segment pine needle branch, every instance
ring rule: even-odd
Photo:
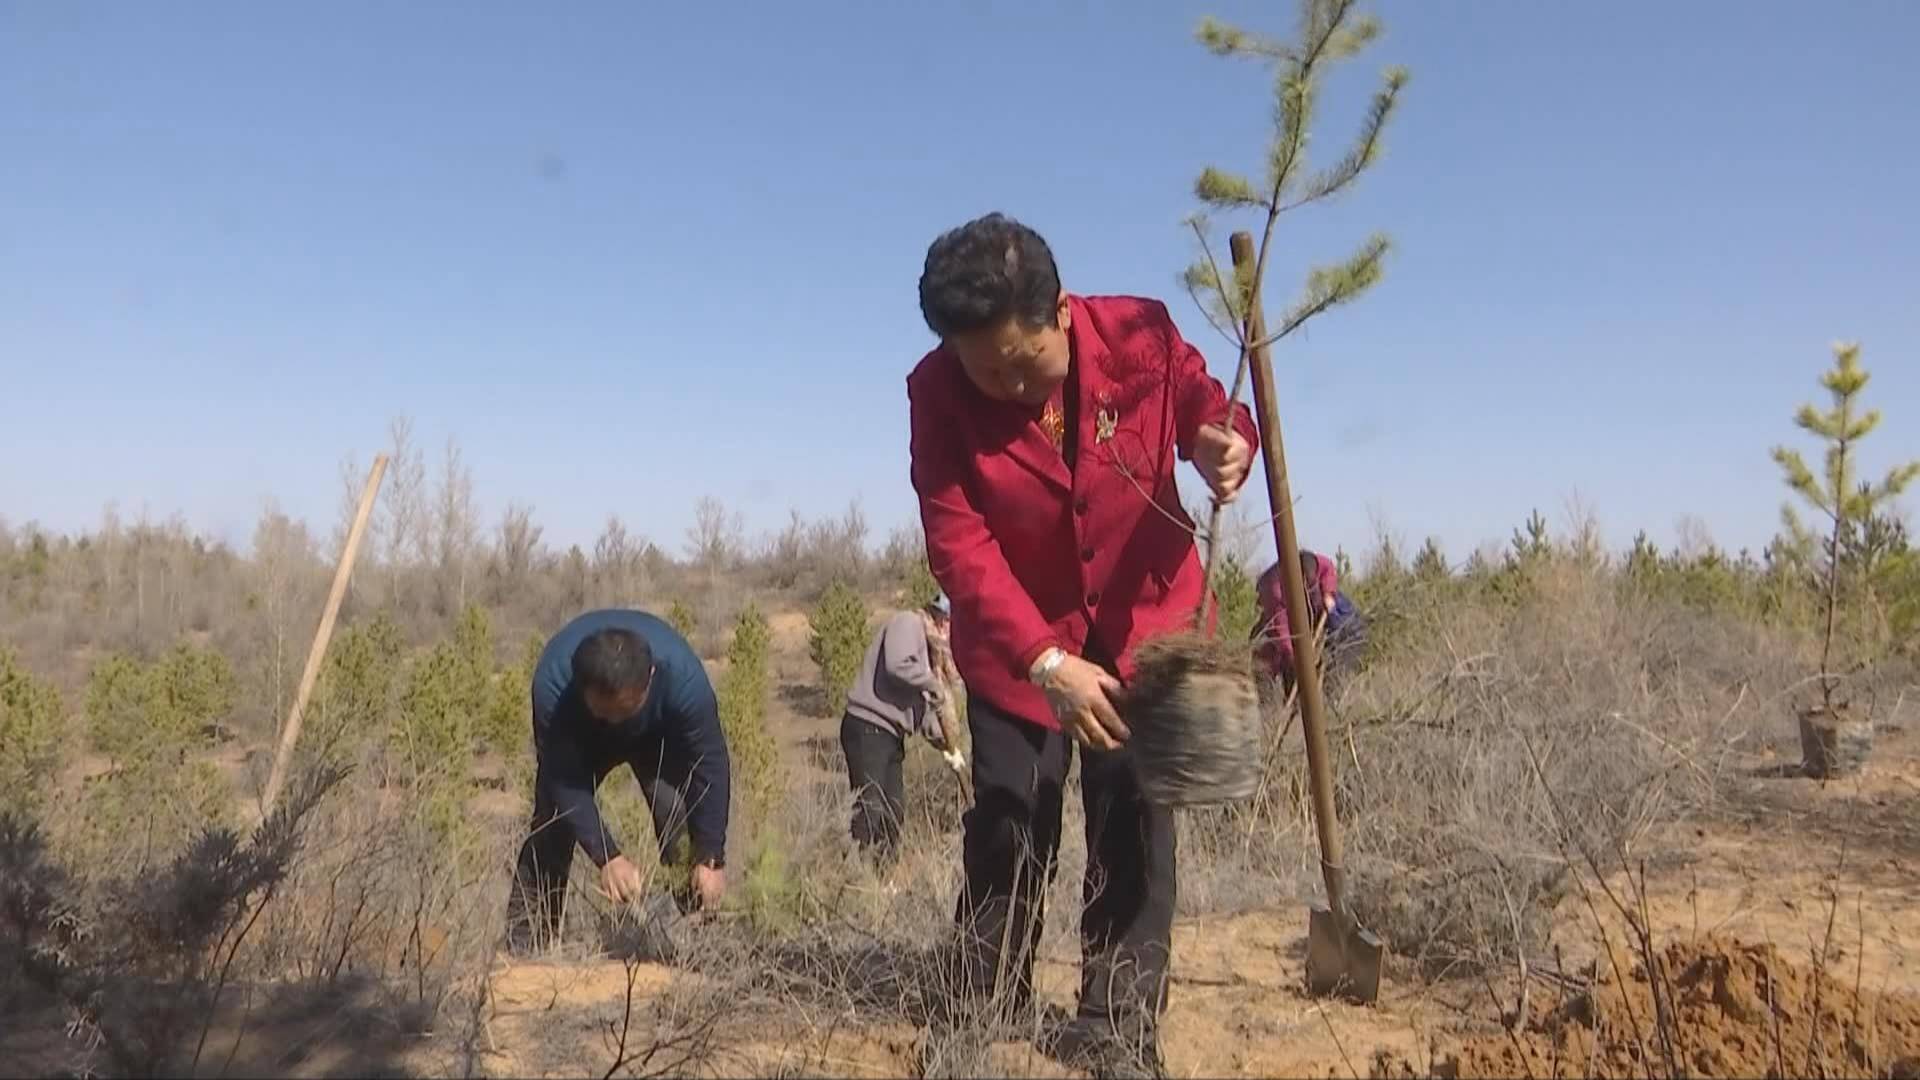
[[[1196,37],[1202,45],[1216,56],[1249,58],[1262,60],[1288,62],[1296,60],[1297,54],[1291,45],[1265,36],[1252,33],[1230,26],[1211,16],[1204,16],[1196,32]]]
[[[1389,68],[1350,151],[1337,163],[1293,190],[1302,168],[1324,64],[1356,55],[1382,33],[1378,19],[1353,15],[1358,0],[1301,0],[1296,44],[1284,43],[1232,27],[1210,16],[1201,21],[1196,38],[1215,55],[1261,59],[1275,66],[1274,137],[1269,146],[1265,190],[1243,175],[1210,165],[1195,179],[1194,194],[1207,207],[1224,210],[1263,209],[1265,218],[1250,273],[1237,267],[1230,280],[1207,247],[1203,218],[1190,221],[1201,241],[1204,259],[1186,269],[1181,282],[1217,331],[1243,348],[1255,347],[1244,332],[1245,315],[1264,278],[1279,215],[1345,190],[1378,159],[1383,133],[1408,78],[1403,68]],[[1377,236],[1347,262],[1313,271],[1302,298],[1263,345],[1280,339],[1320,313],[1354,298],[1378,280],[1387,242]]]
[[[1310,272],[1302,296],[1280,321],[1279,328],[1252,348],[1264,348],[1287,337],[1313,318],[1326,311],[1356,299],[1380,280],[1383,261],[1391,246],[1389,238],[1383,234],[1375,234],[1346,262],[1316,268]]]
[[[1197,178],[1194,188],[1196,197],[1210,206],[1222,208],[1265,208],[1270,204],[1267,196],[1254,187],[1251,181],[1242,176],[1209,166]]]
[[[1303,194],[1282,208],[1283,212],[1335,195],[1353,183],[1378,157],[1382,134],[1408,78],[1404,69],[1396,67],[1388,71],[1383,88],[1375,94],[1357,143],[1339,163],[1314,177],[1306,183]]]
[[[1193,215],[1187,222],[1194,232],[1205,261],[1190,265],[1183,275],[1183,283],[1211,326],[1232,344],[1244,345],[1244,334],[1238,328],[1250,306],[1246,299],[1245,283],[1236,282],[1236,292],[1242,299],[1242,303],[1236,306],[1225,285],[1220,266],[1207,239],[1207,223],[1203,215]]]

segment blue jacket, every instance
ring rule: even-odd
[[[723,857],[729,818],[730,782],[729,758],[714,692],[700,659],[684,638],[663,620],[638,610],[605,609],[581,614],[556,633],[543,650],[532,679],[532,718],[537,765],[536,784],[597,867],[620,854],[620,849],[603,824],[595,800],[595,778],[619,764],[634,760],[663,741],[667,762],[691,767],[688,801],[688,834],[694,858]],[[593,717],[572,677],[571,656],[585,637],[608,627],[630,630],[648,641],[656,669],[646,702],[635,715],[612,725]]]

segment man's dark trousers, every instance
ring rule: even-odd
[[[536,786],[530,834],[520,848],[513,887],[509,900],[509,944],[522,952],[536,941],[551,942],[557,937],[562,923],[569,876],[576,849],[575,835],[567,822],[557,819],[551,797]],[[605,762],[594,767],[596,789],[610,772],[622,765],[630,765],[652,816],[660,863],[666,866],[687,829],[686,790],[691,777],[691,767],[667,758],[663,739],[651,739],[630,760]]]
[[[905,738],[895,733],[850,714],[843,716],[840,738],[855,802],[849,830],[855,843],[883,863],[890,863],[897,853],[905,814],[904,772]]]
[[[967,711],[972,740],[975,801],[964,817],[963,858],[965,881],[955,912],[961,938],[956,955],[956,987],[968,1012],[997,998],[1000,1016],[1018,1021],[1032,1003],[1032,969],[1044,922],[1044,896],[1055,872],[1071,747],[1067,736],[1015,718],[977,698]],[[1166,1003],[1171,931],[1176,899],[1175,826],[1172,812],[1149,804],[1142,795],[1131,749],[1082,750],[1080,783],[1086,816],[1087,871],[1083,889],[1081,990],[1076,1023],[1136,1046],[1151,1042]]]

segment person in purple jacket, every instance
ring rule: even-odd
[[[1367,641],[1366,620],[1348,596],[1339,590],[1336,565],[1330,558],[1302,548],[1300,556],[1310,627],[1325,623],[1319,667],[1323,674],[1346,674],[1357,664]],[[1293,641],[1286,612],[1285,584],[1280,563],[1276,561],[1257,580],[1256,589],[1259,605],[1259,619],[1254,631],[1258,644],[1257,651],[1271,680],[1277,680],[1282,694],[1290,692],[1295,675]],[[1263,690],[1272,684],[1262,680]]]

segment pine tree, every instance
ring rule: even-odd
[[[1259,605],[1256,579],[1234,553],[1225,553],[1222,557],[1215,584],[1219,616],[1218,633],[1224,640],[1249,640],[1257,629],[1259,620]]]
[[[1511,539],[1512,559],[1517,565],[1526,566],[1540,562],[1552,554],[1552,546],[1546,520],[1537,508],[1532,510],[1524,526],[1513,530]]]
[[[868,642],[868,608],[858,592],[841,579],[830,585],[809,617],[811,628],[809,653],[820,674],[820,687],[825,697],[829,717],[837,717],[845,708],[849,690],[858,673]]]
[[[1381,34],[1378,18],[1356,14],[1357,0],[1300,0],[1296,40],[1285,43],[1205,17],[1196,34],[1201,44],[1217,56],[1255,60],[1274,68],[1274,121],[1261,180],[1210,165],[1196,179],[1193,192],[1205,209],[1187,220],[1200,246],[1200,257],[1184,272],[1183,283],[1211,323],[1240,353],[1228,402],[1238,402],[1254,352],[1291,336],[1314,317],[1359,297],[1379,280],[1391,240],[1376,232],[1345,260],[1309,270],[1301,293],[1259,341],[1251,341],[1247,323],[1261,295],[1279,217],[1346,191],[1379,157],[1384,129],[1408,77],[1402,68],[1389,68],[1370,105],[1359,134],[1346,153],[1318,172],[1310,168],[1308,150],[1321,90],[1333,64],[1357,56]],[[1253,211],[1263,220],[1253,258],[1224,272],[1208,237],[1211,226],[1207,214]],[[1214,547],[1210,542],[1205,575],[1211,584],[1215,572]]]
[[[0,809],[37,814],[67,752],[64,705],[58,687],[36,678],[19,663],[12,647],[0,647]]]
[[[684,600],[677,599],[672,602],[666,620],[672,628],[684,638],[691,641],[698,627],[698,621],[695,612]]]
[[[1408,77],[1402,68],[1390,68],[1369,109],[1360,133],[1346,154],[1320,172],[1309,172],[1307,149],[1323,83],[1332,63],[1355,57],[1381,34],[1379,19],[1355,15],[1356,0],[1301,0],[1297,42],[1280,42],[1206,18],[1198,29],[1198,40],[1217,56],[1255,59],[1275,67],[1275,123],[1261,183],[1225,169],[1208,166],[1195,181],[1195,195],[1211,212],[1260,211],[1265,217],[1252,269],[1225,275],[1207,239],[1209,222],[1203,213],[1188,220],[1202,246],[1201,259],[1188,268],[1183,281],[1215,327],[1241,350],[1242,359],[1233,390],[1236,399],[1245,376],[1249,346],[1243,324],[1264,279],[1276,224],[1281,215],[1342,193],[1379,159],[1384,129]],[[1318,314],[1356,298],[1378,281],[1391,240],[1375,233],[1346,260],[1310,271],[1300,297],[1269,332],[1265,344],[1285,339]]]
[[[1830,527],[1825,543],[1822,613],[1823,629],[1819,671],[1823,707],[1832,714],[1837,681],[1832,664],[1836,619],[1841,600],[1844,539],[1859,523],[1869,521],[1920,475],[1920,460],[1892,467],[1879,483],[1857,483],[1857,443],[1876,428],[1882,416],[1877,409],[1862,409],[1858,400],[1871,375],[1859,365],[1859,344],[1843,342],[1833,345],[1834,365],[1819,378],[1832,403],[1824,413],[1811,404],[1803,404],[1795,415],[1795,425],[1826,443],[1823,471],[1817,476],[1796,450],[1783,446],[1775,447],[1771,456],[1782,467],[1788,487],[1828,520]],[[1782,511],[1790,533],[1801,536],[1806,532],[1790,506]]]
[[[909,565],[905,577],[905,587],[904,606],[913,609],[920,609],[937,597],[940,591],[938,583],[932,573],[923,549]]]
[[[1450,568],[1437,537],[1428,536],[1413,562],[1411,570],[1415,579],[1425,585],[1446,580],[1451,574]]]
[[[239,681],[224,655],[182,643],[148,664],[122,654],[107,657],[91,671],[84,702],[89,743],[112,763],[112,772],[88,788],[82,803],[90,857],[141,857],[174,850],[205,826],[222,824],[232,817],[233,793],[223,774],[199,753],[214,746],[221,724],[232,714]],[[131,837],[138,837],[138,851],[128,847]]]
[[[765,822],[782,785],[778,749],[765,723],[770,686],[768,667],[771,638],[770,627],[756,605],[750,603],[738,617],[717,692],[720,717],[728,749],[734,785],[757,827]]]

